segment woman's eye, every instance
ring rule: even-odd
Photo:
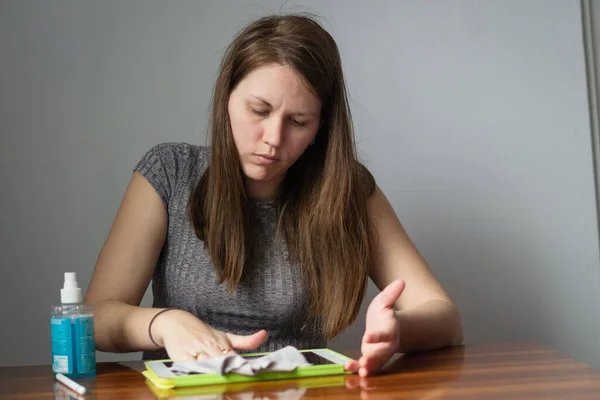
[[[304,127],[305,125],[305,123],[300,121],[294,120],[292,120],[292,123],[296,126],[300,127]]]
[[[268,114],[268,112],[267,110],[263,110],[257,109],[252,108],[253,113],[260,116],[264,116]]]

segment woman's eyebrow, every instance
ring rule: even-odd
[[[310,117],[315,115],[314,113],[305,111],[301,111],[297,112],[291,113],[291,115],[300,116]],[[272,109],[272,105],[266,100],[260,96],[256,95],[251,95],[251,97],[259,101]]]

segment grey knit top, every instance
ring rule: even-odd
[[[228,295],[227,284],[218,285],[218,278],[208,252],[203,242],[197,238],[188,213],[188,202],[190,195],[209,163],[210,148],[180,143],[165,143],[154,147],[140,160],[135,169],[141,173],[155,189],[162,200],[168,215],[168,233],[152,278],[153,306],[159,308],[175,308],[189,311],[214,328],[230,333],[246,335],[266,328],[269,339],[256,351],[273,351],[289,345],[299,348],[317,348],[327,346],[316,319],[310,318],[306,312],[307,298],[299,266],[288,262],[285,244],[275,242],[276,218],[276,208],[273,201],[252,201],[252,220],[258,234],[258,251],[247,267],[251,270],[240,283],[232,295]],[[166,351],[144,352],[144,359],[166,359]]]

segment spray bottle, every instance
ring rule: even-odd
[[[61,305],[52,306],[52,310],[50,322],[51,326],[52,350],[52,367],[55,374],[60,373],[71,378],[82,378],[96,375],[96,369],[93,315],[90,308],[82,302],[82,292],[77,283],[76,273],[67,271],[64,275],[64,285],[61,291]]]

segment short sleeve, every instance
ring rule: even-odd
[[[142,174],[155,189],[166,207],[168,207],[172,192],[177,182],[182,162],[183,150],[181,144],[173,143],[165,143],[154,146],[150,149],[137,164],[134,170]]]

